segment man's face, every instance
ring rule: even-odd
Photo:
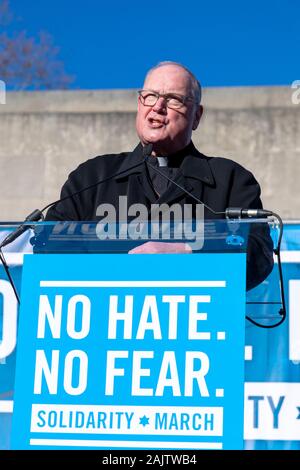
[[[197,105],[192,101],[188,101],[179,109],[172,109],[168,107],[165,99],[161,97],[157,100],[156,104],[152,106],[147,106],[143,105],[139,96],[136,123],[137,133],[143,145],[153,143],[153,155],[167,155],[178,151],[188,145],[191,139],[192,131],[196,129],[199,123],[202,113],[202,106]],[[174,65],[164,65],[152,71],[146,79],[143,89],[149,90],[163,94],[174,94],[186,97],[193,97],[189,74],[181,67]]]

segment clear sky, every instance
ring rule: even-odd
[[[12,9],[22,20],[18,26],[26,29],[30,35],[46,29],[53,37],[56,45],[60,47],[60,59],[64,60],[66,72],[76,77],[72,87],[84,89],[119,88],[139,88],[142,84],[146,70],[161,60],[176,60],[189,67],[205,86],[265,85],[290,84],[300,77],[300,0],[181,0],[146,1],[140,0],[11,0]]]

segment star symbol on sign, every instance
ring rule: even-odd
[[[149,418],[144,415],[141,419],[140,417],[140,421],[139,424],[144,426],[144,427],[149,424]]]
[[[298,415],[296,419],[300,419],[300,405],[298,408],[297,406],[298,414]]]

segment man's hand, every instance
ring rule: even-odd
[[[186,243],[178,243],[158,242],[150,241],[136,247],[128,252],[130,254],[150,254],[177,253],[177,254],[181,253],[188,254],[192,253],[191,247]]]

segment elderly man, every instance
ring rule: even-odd
[[[205,204],[205,218],[220,218],[227,207],[261,208],[260,187],[251,173],[238,164],[228,159],[205,156],[196,149],[191,140],[192,132],[198,127],[203,111],[201,104],[201,86],[193,74],[183,65],[172,62],[163,62],[151,69],[147,74],[143,88],[139,93],[136,129],[140,142],[132,152],[101,156],[88,160],[71,173],[61,192],[61,197],[66,199],[54,206],[48,211],[47,220],[72,220],[93,221],[100,220],[104,213],[98,207],[104,204],[112,204],[119,213],[120,196],[126,196],[129,207],[137,203],[142,204],[150,210],[152,204],[173,204],[197,206],[193,195]],[[247,256],[252,267],[248,271],[247,284],[250,289],[268,275],[272,266],[272,252],[271,243],[267,235],[259,233],[257,237],[254,236]],[[180,244],[149,242],[134,249],[131,253],[176,252],[187,252],[187,247],[184,243]],[[151,154],[146,164],[144,150],[148,148],[151,143]],[[89,190],[79,192],[84,188],[92,186]],[[79,195],[67,197],[78,191]],[[109,178],[105,183],[96,183]]]

